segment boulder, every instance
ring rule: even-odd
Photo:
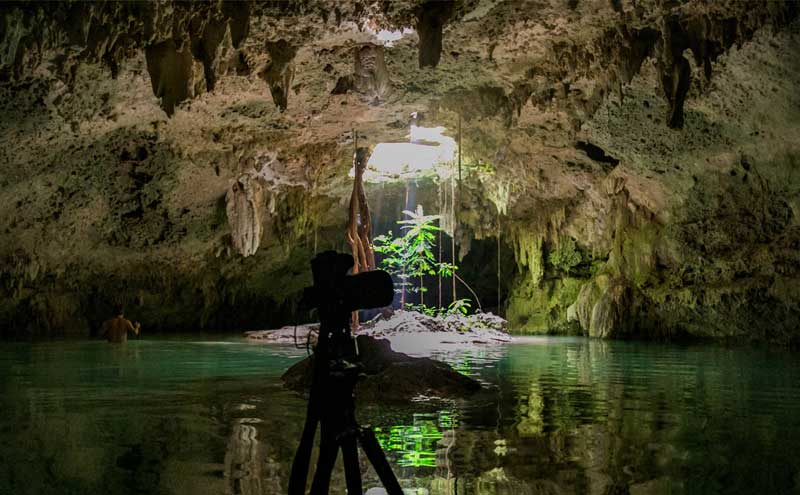
[[[399,403],[408,401],[419,396],[429,396],[447,398],[460,398],[468,396],[481,389],[481,385],[475,380],[459,373],[447,364],[428,358],[416,358],[392,350],[389,341],[364,335],[360,335],[356,338],[361,360],[363,377],[356,386],[356,396],[358,400],[366,402]],[[286,388],[305,394],[310,386],[314,355],[310,356],[289,368],[282,378]]]

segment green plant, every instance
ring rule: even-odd
[[[455,276],[458,267],[452,263],[437,261],[433,251],[436,246],[436,235],[441,229],[434,223],[440,220],[441,215],[425,215],[422,206],[418,205],[415,211],[404,210],[403,214],[408,218],[397,222],[404,233],[401,237],[394,237],[391,231],[387,234],[376,237],[373,241],[373,251],[382,255],[380,267],[390,273],[396,280],[395,289],[401,296],[401,307],[406,308],[405,296],[406,292],[415,292],[420,294],[420,305],[408,306],[425,314],[435,315],[442,310],[426,306],[424,296],[427,291],[423,284],[425,275]]]
[[[562,272],[567,274],[583,261],[580,251],[578,251],[575,241],[571,237],[564,240],[559,245],[549,252],[548,257],[548,262],[555,268]]]
[[[394,237],[391,230],[385,235],[377,236],[373,241],[373,251],[382,255],[380,262],[380,268],[390,273],[395,280],[395,292],[401,294],[401,307],[405,307],[405,292],[409,285],[408,276],[405,270],[407,255],[404,237]]]
[[[426,289],[423,284],[423,275],[433,275],[437,273],[438,264],[432,250],[435,246],[436,234],[441,229],[433,223],[441,219],[441,215],[425,215],[422,206],[418,205],[415,212],[404,210],[403,214],[410,218],[406,220],[397,221],[406,232],[403,238],[405,240],[406,270],[411,276],[419,279],[419,286],[415,289],[420,295],[420,304],[424,304],[424,295]]]
[[[435,317],[439,316],[439,309],[433,306],[428,306],[424,304],[414,304],[408,303],[410,304],[406,304],[406,309],[407,309],[421,313],[431,317]]]
[[[458,299],[450,304],[447,309],[447,314],[454,314],[459,313],[463,315],[466,315],[471,307],[471,301],[468,299]]]

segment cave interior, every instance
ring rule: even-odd
[[[300,292],[309,281],[308,258],[325,249],[348,250],[344,235],[355,146],[371,156],[365,183],[374,216],[374,236],[385,234],[415,206],[442,217],[444,253],[487,308],[506,317],[515,332],[654,339],[715,338],[795,345],[798,341],[798,46],[797,2],[788,2],[462,1],[320,2],[3,2],[0,144],[0,276],[3,280],[0,327],[7,338],[95,335],[101,320],[120,304],[151,330],[170,331],[254,329],[286,324],[295,315]]]

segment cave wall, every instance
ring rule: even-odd
[[[658,67],[645,67],[626,89],[624,98],[610,98],[582,128],[574,145],[586,155],[566,165],[573,178],[585,178],[550,201],[538,201],[523,216],[507,220],[513,225],[507,235],[516,242],[519,274],[513,282],[506,308],[513,327],[536,333],[564,333],[606,337],[641,337],[654,338],[701,337],[740,339],[797,345],[798,311],[798,180],[797,109],[798,59],[787,55],[797,49],[797,27],[778,35],[761,32],[752,43],[728,53],[714,69],[718,72],[710,85],[687,101],[684,129],[678,132],[664,129],[659,110],[668,105],[651,99]],[[537,179],[544,190],[561,181],[543,167]]]
[[[258,328],[289,322],[299,290],[309,282],[307,259],[320,249],[343,248],[353,128],[363,145],[406,140],[411,112],[418,112],[421,126],[462,127],[465,177],[460,189],[458,241],[465,255],[472,239],[501,240],[501,304],[517,331],[668,338],[685,335],[797,343],[798,153],[798,31],[796,2],[540,2],[535,5],[484,1],[319,2],[61,3],[50,6],[14,1],[0,4],[5,29],[0,36],[0,327],[3,336],[90,334],[117,304],[126,305],[128,314],[153,329]],[[376,36],[381,29],[407,32],[390,43]]]

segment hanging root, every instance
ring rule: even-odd
[[[457,274],[453,273],[454,277],[468,289],[474,298],[477,304],[480,311],[482,312],[482,306],[477,295],[467,283],[460,277]]]

